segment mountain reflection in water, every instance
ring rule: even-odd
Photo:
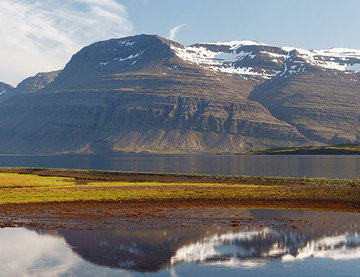
[[[53,245],[52,252],[44,247],[44,254],[37,253],[32,265],[26,264],[21,265],[24,271],[43,272],[55,264],[57,269],[62,268],[61,274],[69,273],[82,276],[89,266],[108,271],[100,273],[110,275],[115,272],[125,274],[154,273],[152,274],[170,273],[185,264],[191,264],[195,266],[192,270],[192,275],[196,275],[197,265],[209,267],[213,270],[226,269],[250,272],[259,268],[265,268],[278,267],[279,272],[286,273],[286,268],[297,267],[300,260],[304,271],[307,261],[314,261],[327,260],[341,268],[344,261],[357,261],[351,265],[347,264],[345,269],[355,272],[360,269],[360,215],[349,213],[321,212],[287,211],[276,210],[270,211],[250,210],[250,214],[257,218],[265,220],[275,217],[285,219],[289,222],[299,222],[299,218],[306,223],[294,228],[279,226],[266,226],[256,223],[245,227],[213,226],[182,229],[178,228],[166,229],[103,231],[76,231],[72,230],[48,231],[37,231],[25,229],[6,229],[0,232],[0,272],[12,273],[11,269],[5,267],[6,262],[21,256],[25,253],[31,256],[33,251],[24,248],[33,246],[29,240],[46,241],[48,245]],[[61,251],[65,253],[63,247],[73,254],[73,259],[68,258],[69,253],[60,255],[55,253]],[[16,241],[19,253],[7,249]],[[47,259],[52,262],[44,263],[44,255]],[[12,235],[17,240],[12,242]],[[48,243],[55,240],[59,241],[56,243]]]

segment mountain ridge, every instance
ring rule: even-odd
[[[291,147],[315,144],[353,143],[360,141],[360,89],[360,75],[357,71],[360,58],[356,50],[302,50],[269,46],[260,42],[244,41],[217,43],[204,43],[187,46],[154,35],[139,35],[129,37],[98,42],[85,47],[74,55],[62,71],[49,82],[27,95],[19,93],[0,104],[0,114],[4,119],[0,124],[0,151],[13,151],[43,153],[74,152],[94,153],[108,151],[189,152],[239,152],[278,147]]]
[[[57,71],[44,72],[40,72],[33,76],[27,78],[20,82],[15,89],[17,92],[24,93],[33,93],[44,88],[52,82],[53,82],[56,77],[60,74],[61,70],[55,70]]]

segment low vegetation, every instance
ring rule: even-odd
[[[313,178],[286,178],[264,177],[228,176],[170,174],[123,173],[119,172],[34,169],[1,169],[0,174],[0,205],[15,204],[78,201],[114,201],[126,203],[137,202],[155,203],[160,202],[173,203],[196,203],[203,206],[210,205],[220,207],[224,204],[244,204],[259,203],[263,206],[310,207],[353,209],[360,209],[360,180]],[[110,176],[108,181],[105,176]],[[72,177],[63,177],[67,175]]]
[[[285,148],[281,148],[262,150],[245,153],[243,154],[262,155],[260,154],[273,155],[329,155],[360,155],[360,145],[345,144],[347,145],[324,146],[311,146],[303,147]]]

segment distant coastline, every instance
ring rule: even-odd
[[[322,146],[307,146],[303,147],[283,148],[270,149],[254,151],[240,154],[253,155],[360,155],[360,145],[345,144],[347,145]]]

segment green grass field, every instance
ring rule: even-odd
[[[299,202],[306,203],[323,203],[326,207],[326,203],[342,203],[343,207],[347,203],[352,207],[358,207],[360,202],[360,180],[349,180],[314,178],[297,178],[251,177],[244,177],[242,183],[209,182],[205,183],[176,181],[168,182],[144,181],[140,182],[130,181],[114,181],[80,180],[74,177],[40,176],[34,174],[0,173],[0,205],[9,204],[74,201],[108,201],[131,202],[176,202],[197,201],[204,203],[215,201],[219,203],[238,202],[244,203],[254,201],[284,202],[295,203]]]

